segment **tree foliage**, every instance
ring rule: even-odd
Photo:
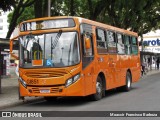
[[[13,7],[16,3],[16,1],[14,0],[0,0],[0,10],[1,8],[4,12],[12,9],[10,8]]]
[[[16,22],[16,25],[20,24],[21,22],[26,20],[35,18],[34,11],[34,7],[32,6],[28,6],[30,7],[26,7],[24,11],[21,15],[22,16],[19,16]],[[8,23],[11,23],[12,18],[14,11],[13,11],[9,13],[8,18]]]
[[[158,0],[51,0],[51,16],[59,16],[63,15],[70,16],[78,16],[86,18],[97,21],[115,26],[137,32],[140,36],[145,33],[151,31],[152,29],[156,29],[159,28],[160,24],[159,20],[160,18],[160,1]],[[26,19],[31,19],[27,17],[26,17],[28,13],[30,17],[30,13],[24,11],[26,9],[31,9],[33,10],[31,11],[35,13],[34,15],[37,19],[37,17],[44,17],[48,16],[47,10],[48,0],[16,0],[17,2],[15,7],[14,8],[13,16],[12,18],[15,22],[11,20],[10,25],[13,27],[11,24],[16,23],[15,25],[20,22],[21,22]],[[29,8],[25,8],[30,5],[33,5]],[[25,14],[24,16],[22,15],[23,11]],[[9,38],[9,36],[10,32],[8,36]],[[14,15],[17,14],[19,15]]]
[[[11,35],[14,29],[17,25],[17,21],[20,16],[21,16],[25,9],[27,7],[33,4],[34,2],[34,0],[17,0],[15,6],[14,5],[14,10],[9,26],[9,30],[7,34],[6,38],[10,38]]]

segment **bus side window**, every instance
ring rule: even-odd
[[[132,54],[137,55],[138,53],[138,43],[137,38],[132,36],[131,39],[131,44]]]
[[[97,41],[96,39],[97,43],[97,49],[98,53],[103,54],[107,53],[107,43],[105,35],[105,31],[101,29],[97,29],[96,31]]]
[[[116,36],[117,34],[117,49],[119,54],[125,54],[125,48],[123,40],[123,38],[122,34],[117,33]]]
[[[115,33],[111,31],[107,31],[107,35],[108,45],[108,52],[111,53],[117,53],[117,48],[116,44]]]
[[[131,50],[130,37],[128,35],[124,35],[124,40],[125,48],[125,52],[128,56],[129,55],[131,54]]]

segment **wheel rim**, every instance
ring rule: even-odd
[[[96,87],[97,94],[101,94],[102,92],[102,86],[100,82],[98,81],[97,80]]]

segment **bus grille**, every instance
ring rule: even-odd
[[[68,73],[66,70],[57,70],[55,71],[27,71],[25,74],[25,76],[35,78],[44,78],[55,77],[59,77],[63,76]]]
[[[51,87],[50,89],[50,93],[55,93],[59,92],[59,87]],[[32,93],[40,93],[40,89],[42,88],[35,87],[33,88],[32,89]],[[44,87],[43,89],[45,89]],[[48,89],[47,87],[46,89]]]

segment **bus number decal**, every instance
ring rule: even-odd
[[[27,84],[38,84],[38,80],[36,79],[28,79],[27,82]]]

